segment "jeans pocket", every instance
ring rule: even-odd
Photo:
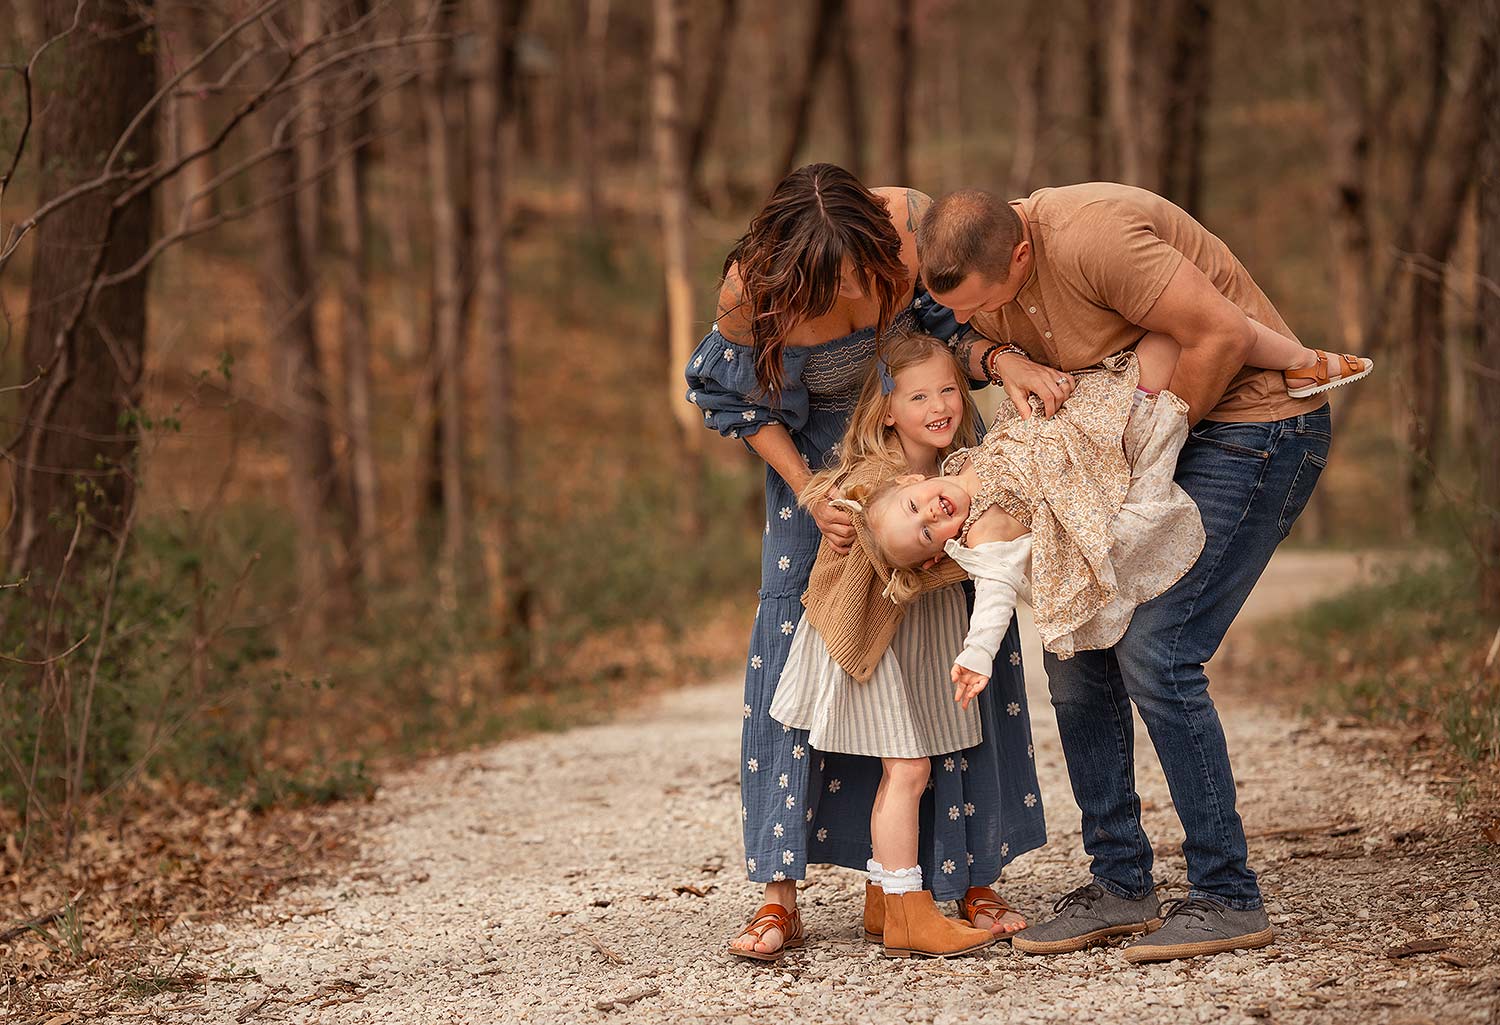
[[[1244,423],[1204,421],[1190,430],[1189,441],[1208,444],[1228,452],[1263,460],[1269,458],[1276,425],[1268,423]]]
[[[1279,528],[1282,539],[1286,538],[1295,522],[1307,504],[1326,464],[1326,458],[1310,451],[1304,453],[1290,487],[1279,517]]]

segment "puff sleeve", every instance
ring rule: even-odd
[[[705,426],[729,438],[745,439],[769,423],[780,423],[795,433],[807,424],[809,413],[809,395],[800,382],[800,361],[793,361],[801,350],[789,350],[784,360],[787,386],[774,398],[761,387],[754,374],[754,348],[727,340],[714,325],[698,345],[685,370],[688,389],[685,397],[700,410]]]

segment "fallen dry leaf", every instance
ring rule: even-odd
[[[1433,938],[1412,941],[1387,950],[1385,956],[1392,959],[1399,959],[1425,953],[1434,953],[1447,950],[1451,947],[1451,941],[1446,938]]]

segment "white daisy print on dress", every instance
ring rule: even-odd
[[[782,727],[783,733],[790,733],[791,729],[790,725],[783,724]]]
[[[751,773],[758,772],[759,766],[758,759],[751,757],[747,762],[747,767]]]
[[[813,811],[810,807],[806,812],[805,821],[810,822],[812,821],[814,815]]]
[[[1031,808],[1035,806],[1037,802],[1037,797],[1035,793],[1029,793],[1024,797],[1023,802],[1027,808]]]
[[[795,795],[788,794],[785,799],[785,807],[789,810],[795,806],[796,800]]]
[[[951,859],[947,859],[942,863],[941,868],[945,874],[951,874],[955,871],[956,867],[955,863]]]
[[[735,355],[733,350],[727,347],[724,351],[724,357],[725,361],[733,361]]]
[[[790,635],[794,632],[795,626],[791,621],[783,621],[780,626],[780,630],[783,635]]]
[[[824,827],[817,830],[816,837],[819,842],[826,842],[828,834],[828,828]]]
[[[972,866],[974,862],[974,856],[972,852],[971,852],[966,855],[968,865]]]
[[[791,850],[784,850],[782,856],[782,862],[787,865],[793,864],[795,860],[795,856]]]
[[[789,777],[787,773],[781,773],[778,779],[779,788],[787,788],[789,784]]]
[[[738,440],[739,436],[738,430],[731,430],[728,436],[733,440]]]
[[[703,360],[703,355],[699,355],[694,359],[693,364],[694,368],[698,368],[701,367]],[[717,329],[717,325],[715,325],[715,329]]]
[[[805,748],[799,744],[794,746],[792,753],[792,757],[796,760],[801,760],[805,755]]]
[[[1001,844],[1000,853],[1002,857],[1008,856],[1009,850],[1009,846],[1008,842],[1006,842]]]
[[[756,872],[757,868],[757,863],[755,858],[747,858],[747,868],[750,873]]]
[[[1034,758],[1034,744],[1028,744],[1027,751],[1029,758]]]
[[[743,705],[743,718],[748,719],[752,716],[752,708],[748,703]]]
[[[1018,716],[1020,712],[1020,705],[1016,702],[1012,702],[1007,705],[1007,714],[1013,717]]]
[[[829,793],[838,793],[842,785],[841,780],[836,778],[830,780],[827,785]]]
[[[955,763],[953,757],[946,757],[942,764],[944,769],[949,772],[953,771],[955,767]]]
[[[779,870],[772,874],[772,881],[777,882],[784,881],[786,877],[784,872]]]
[[[966,802],[963,807],[964,815],[967,816],[973,816],[975,813],[975,805],[971,802]]]
[[[778,838],[781,838],[784,834],[784,827],[780,822],[773,825],[773,835]]]
[[[748,820],[748,810],[746,805],[742,805],[742,821]]]
[[[742,419],[747,422],[752,422],[755,418],[755,413],[751,410],[745,410],[742,414]]]
[[[789,556],[783,555],[778,560],[777,564],[779,569],[784,572],[790,569],[789,568],[791,563]]]
[[[697,403],[697,395],[696,391],[690,391],[688,398],[690,402]],[[700,360],[695,362],[701,362],[701,357]]]
[[[792,509],[788,506],[784,506],[779,511],[778,515],[783,521],[790,520],[792,516]]]
[[[1022,660],[1019,652],[1012,651],[1009,656],[1009,661],[1012,666],[1019,666]]]
[[[757,655],[753,655],[750,660],[751,668],[759,670],[763,665],[763,660],[761,656]]]
[[[958,806],[954,805],[948,809],[948,818],[951,820],[957,820],[960,816],[960,810]]]
[[[967,757],[960,758],[960,765],[961,771],[967,772],[969,768],[969,763]]]

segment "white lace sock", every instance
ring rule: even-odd
[[[922,868],[918,865],[909,868],[895,869],[884,869],[882,880],[882,888],[885,894],[900,894],[920,891],[922,887]]]
[[[883,866],[872,858],[867,861],[867,879],[870,884],[878,887],[883,885],[884,870]]]

